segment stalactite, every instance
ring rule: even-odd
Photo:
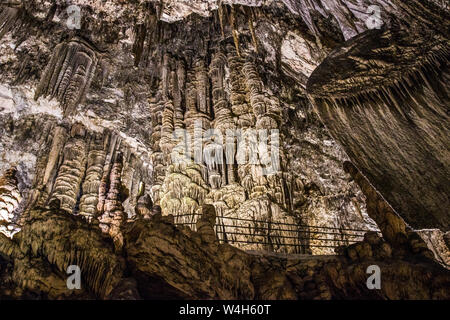
[[[245,76],[246,81],[246,85],[250,95],[250,102],[254,113],[258,120],[266,113],[266,106],[264,101],[264,97],[262,87],[262,83],[253,62],[247,61],[243,67],[243,73]]]
[[[89,88],[97,66],[98,60],[98,53],[94,47],[83,40],[77,39],[73,39],[68,42],[64,42],[56,46],[52,56],[44,72],[35,94],[35,100],[42,96],[50,96],[57,99],[61,104],[64,110],[65,115],[72,114],[79,103],[82,103]]]
[[[169,95],[169,84],[170,86],[169,77],[171,69],[171,56],[167,53],[165,53],[162,58],[161,82],[161,86],[162,98],[164,99],[168,99]]]
[[[106,160],[103,167],[103,174],[101,180],[99,189],[99,193],[97,207],[97,214],[102,215],[105,210],[105,203],[110,183],[110,176],[113,164],[113,160],[120,144],[121,140],[117,135],[108,135],[105,141],[104,148],[108,150],[107,157],[106,155]]]
[[[258,46],[258,42],[254,29],[254,23],[253,21],[254,17],[254,13],[252,8],[247,8],[246,11],[248,17],[248,21],[249,29],[251,34],[252,40],[252,42],[255,48],[255,52],[258,54],[259,51]]]
[[[235,46],[236,52],[239,58],[241,56],[240,52],[239,41],[239,34],[237,29],[236,28],[236,16],[235,9],[234,5],[231,5],[231,10],[229,18],[232,31],[233,39]]]
[[[197,96],[196,87],[195,74],[194,70],[190,69],[188,71],[187,69],[186,94],[185,93],[186,108],[187,112],[193,112],[197,111]]]
[[[176,111],[176,120],[181,123],[183,119],[183,110],[182,110],[184,99],[185,90],[186,82],[186,78],[185,61],[177,59],[176,64],[176,68],[173,72],[172,78],[174,91],[173,95],[174,99],[174,103]],[[177,122],[175,127],[181,127]]]
[[[35,184],[37,188],[33,192],[34,196],[30,197],[30,204],[26,207],[31,207],[34,205],[41,207],[46,206],[54,188],[54,182],[58,173],[59,168],[62,162],[64,146],[70,136],[68,130],[63,126],[57,126],[53,128],[53,134],[51,142],[51,146],[48,155],[43,160],[43,172],[42,178],[39,177]]]
[[[18,182],[16,176],[17,172],[17,168],[9,168],[0,179],[0,232],[11,238],[18,230],[14,225],[14,218],[15,220],[14,211],[18,206],[22,199],[21,193],[18,188]]]
[[[184,128],[184,113],[182,105],[183,94],[184,76],[184,68],[182,64],[177,62],[176,70],[172,71],[170,79],[171,86],[171,97],[173,97],[172,101],[173,105],[173,125],[175,130]]]
[[[448,41],[435,33],[422,29],[417,35],[401,29],[389,29],[361,35],[337,49],[332,57],[325,60],[313,73],[308,81],[307,90],[315,109],[333,137],[344,147],[351,160],[404,219],[415,228],[447,227],[450,220],[440,213],[450,204],[445,192],[434,192],[448,185],[449,166],[448,137],[448,84],[444,81],[449,77],[448,62],[450,52]],[[345,66],[339,76],[334,75],[328,67],[336,65],[336,61]],[[413,212],[424,212],[427,218],[418,218]],[[425,189],[411,187],[425,184],[430,187]]]
[[[214,55],[210,67],[210,75],[212,83],[212,88],[213,106],[215,118],[214,121],[214,128],[224,131],[227,129],[230,129],[234,127],[234,121],[232,113],[229,107],[226,98],[225,90],[224,86],[225,74],[225,66],[227,62],[226,57],[223,53],[220,52]]]
[[[208,74],[205,64],[204,58],[199,58],[195,60],[194,65],[197,95],[198,111],[206,114],[210,115],[210,90]]]
[[[162,114],[162,121],[161,132],[160,147],[164,155],[166,155],[167,159],[170,157],[170,154],[174,146],[173,141],[173,136],[175,127],[174,124],[174,109],[173,105],[171,101],[167,101],[164,106],[164,110]]]
[[[203,136],[204,132],[210,128],[211,117],[210,117],[209,113],[202,112],[200,109],[199,95],[197,91],[198,82],[197,79],[197,73],[195,72],[196,68],[194,70],[190,70],[187,72],[186,93],[186,111],[184,117],[184,122],[187,131],[193,138],[195,134],[194,129],[196,121],[198,121],[201,125],[201,130],[200,134]],[[204,78],[205,73],[201,78],[205,79],[208,83],[208,78]],[[205,70],[202,71],[206,72]]]
[[[8,7],[4,7],[0,8],[0,40],[2,39],[5,34],[12,30],[12,29],[18,20],[19,13],[19,9],[18,8]]]
[[[251,109],[251,107],[247,102],[247,90],[245,84],[245,79],[242,73],[243,61],[237,54],[233,46],[229,45],[227,48],[227,60],[230,71],[230,98],[232,111],[235,116],[236,127],[245,131],[245,130],[253,127],[255,123],[255,117]],[[239,178],[239,180],[246,190],[251,190],[252,184],[247,182],[251,181],[250,173],[247,169],[251,166],[247,164],[240,164],[236,169],[231,167],[228,168],[230,172],[229,177],[232,177],[237,174]],[[240,141],[239,139],[232,137],[227,138],[240,149]],[[233,163],[237,160],[233,159]]]
[[[230,69],[230,97],[233,114],[237,116],[236,123],[236,127],[243,129],[253,127],[255,123],[255,117],[248,102],[246,97],[247,93],[247,89],[245,83],[245,79],[242,73],[243,60],[238,56],[233,46],[227,45],[227,55],[228,65]]]
[[[249,98],[251,107],[256,118],[256,129],[273,129],[273,124],[266,127],[262,126],[260,123],[266,114],[266,107],[265,98],[262,92],[262,84],[257,71],[253,63],[247,60],[243,67],[243,71],[248,92],[249,92]],[[265,177],[263,175],[263,169],[261,164],[246,164],[244,169],[246,173],[251,173],[244,179],[252,179],[252,181],[244,182],[249,188],[250,198],[257,198],[267,193]],[[249,156],[253,154],[260,158],[262,154],[257,149],[257,136],[247,135],[243,138],[247,140],[247,147],[249,150]],[[258,161],[261,159],[255,159]]]
[[[222,3],[220,3],[218,7],[218,12],[219,20],[220,24],[221,32],[222,39],[225,39],[224,24],[224,19],[223,14],[224,16],[224,11]]]
[[[227,102],[224,88],[225,66],[227,62],[226,57],[222,52],[218,52],[213,57],[210,67],[210,75],[212,82],[212,86],[213,106],[215,118],[213,125],[215,129],[220,131],[223,136],[226,136],[226,130],[230,129],[231,130],[235,128],[234,118]],[[223,158],[220,167],[221,170],[216,175],[222,178],[221,185],[223,186],[228,183],[227,176],[231,183],[235,181],[234,170],[235,156],[234,152],[230,152],[230,154],[225,154],[225,151],[230,151],[224,147],[222,147],[223,151]],[[227,141],[232,143],[235,141]],[[226,144],[226,141],[221,142]]]
[[[132,49],[135,59],[134,65],[137,67],[139,64],[141,60],[144,48],[145,40],[146,40],[148,27],[146,23],[142,23],[135,26],[134,35],[135,38]]]

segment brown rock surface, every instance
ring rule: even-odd
[[[0,298],[43,299],[138,299],[142,298],[271,299],[448,299],[449,275],[445,266],[449,252],[448,211],[449,203],[448,100],[449,16],[443,1],[431,0],[282,0],[209,0],[69,1],[80,8],[80,28],[71,26],[67,1],[2,1],[0,12]],[[81,268],[82,290],[66,289],[67,266],[76,264]],[[377,264],[381,269],[382,290],[368,290],[366,267]],[[226,131],[236,129],[235,135],[226,136]]]

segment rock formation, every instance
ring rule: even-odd
[[[347,153],[354,163],[363,171],[397,211],[403,214],[408,222],[415,228],[428,228],[434,226],[448,230],[448,215],[444,214],[449,203],[446,190],[449,184],[447,180],[449,167],[446,136],[448,119],[447,107],[448,103],[446,81],[441,81],[447,77],[448,42],[439,33],[412,38],[406,31],[390,31],[374,31],[355,38],[343,48],[334,52],[313,74],[309,80],[308,87],[321,118],[326,124],[333,136],[338,138],[342,145],[347,146]],[[337,75],[332,70],[332,65],[345,66],[344,70],[352,70],[348,74],[340,73],[337,81],[320,72]],[[384,56],[395,56],[391,50],[402,50],[402,54],[395,55],[396,60],[386,61]],[[418,187],[412,191],[410,187],[413,183],[419,186],[433,186],[424,190]],[[377,149],[377,158],[370,160],[370,152]],[[416,216],[414,212],[423,212],[422,216]],[[365,148],[359,148],[363,140]],[[411,168],[416,168],[416,173],[411,172]]]
[[[64,110],[64,114],[70,114],[84,98],[86,93],[89,88],[94,75],[98,60],[97,53],[91,45],[84,41],[78,39],[74,39],[66,43],[61,43],[55,47],[53,55],[41,78],[39,85],[36,90],[36,99],[43,95],[48,95],[57,98]]]
[[[72,0],[79,13],[69,10],[66,1],[24,1],[0,4],[0,299],[150,299],[154,298],[229,299],[449,299],[449,199],[448,104],[449,13],[439,0],[323,1],[191,0],[96,1]],[[364,284],[368,265],[379,265],[385,275],[383,289],[372,291]],[[67,268],[74,265],[80,267],[83,285],[80,291],[66,288]]]
[[[8,236],[13,236],[15,230],[14,221],[15,216],[14,211],[18,208],[19,204],[22,199],[20,192],[17,185],[18,183],[16,176],[17,170],[16,168],[11,168],[5,172],[4,176],[0,180],[0,232]]]

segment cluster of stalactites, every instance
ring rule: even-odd
[[[211,78],[212,86],[212,95],[214,115],[215,117],[212,123],[212,127],[220,132],[224,139],[228,139],[230,141],[223,141],[223,142],[234,146],[234,137],[226,137],[226,130],[231,130],[236,128],[233,115],[227,99],[225,88],[225,69],[227,62],[227,58],[223,52],[219,51],[213,57],[210,66],[209,74]],[[219,154],[224,158],[221,160],[208,166],[208,171],[209,183],[213,189],[219,188],[229,183],[233,183],[236,179],[235,175],[235,148],[230,149],[225,149],[225,152]],[[214,148],[213,144],[205,145],[205,149],[210,148]]]
[[[284,157],[280,143],[272,139],[272,132],[280,134],[281,112],[281,108],[279,100],[274,96],[263,92],[265,91],[254,62],[248,61],[244,63],[242,71],[245,77],[245,82],[248,92],[249,102],[256,120],[255,129],[260,130],[268,130],[267,139],[267,150],[254,150],[259,156],[260,164],[256,165],[249,164],[240,167],[238,172],[242,178],[243,185],[248,189],[251,198],[257,198],[270,193],[281,205],[286,206],[287,198],[286,191],[283,186],[281,176],[281,164]],[[257,148],[254,145],[249,147]]]
[[[154,133],[155,143],[160,136],[159,145],[156,150],[161,150],[162,155],[154,156],[153,160],[157,160],[156,167],[164,166],[166,170],[162,186],[153,187],[159,194],[152,194],[156,204],[159,199],[164,213],[177,215],[188,214],[194,214],[209,191],[206,181],[208,173],[204,166],[193,162],[193,158],[189,160],[185,153],[191,146],[175,148],[183,137],[176,134],[176,130],[185,128],[194,140],[198,138],[194,129],[199,120],[201,124],[201,136],[209,128],[212,116],[212,111],[210,99],[210,86],[208,72],[204,58],[198,57],[193,60],[191,68],[187,71],[184,61],[175,59],[166,54],[163,60],[162,81],[161,90],[164,103],[162,112],[154,106],[154,110],[161,113],[160,134]],[[184,161],[173,163],[174,155],[178,158],[185,157]],[[156,172],[156,181],[160,183],[161,172]]]
[[[37,187],[34,191],[38,190],[39,194],[37,201],[29,207],[49,207],[56,210],[63,210],[70,214],[82,216],[89,223],[100,223],[101,229],[112,237],[119,251],[123,242],[120,229],[127,216],[122,205],[126,194],[122,185],[123,158],[121,150],[129,150],[122,146],[122,140],[119,136],[108,131],[97,133],[89,132],[82,124],[76,123],[70,129],[60,126],[55,128],[53,139],[49,154],[45,159],[46,165],[43,175],[37,177]],[[130,177],[130,184],[135,177]]]
[[[206,202],[214,205],[221,223],[217,226],[222,230],[220,238],[225,240],[227,232],[234,232],[225,224],[235,224],[237,221],[229,218],[240,218],[243,214],[246,218],[267,221],[288,221],[287,211],[290,206],[290,192],[283,184],[282,164],[284,157],[283,150],[279,151],[280,163],[272,174],[264,174],[264,167],[272,164],[272,148],[281,149],[281,145],[271,141],[270,130],[279,130],[282,119],[281,105],[277,97],[267,92],[260,78],[254,62],[248,57],[241,57],[231,43],[225,47],[217,48],[207,69],[205,63],[208,59],[198,57],[185,67],[185,88],[183,106],[177,109],[183,111],[181,118],[176,116],[175,100],[173,94],[176,81],[170,81],[170,67],[162,71],[163,81],[158,97],[151,102],[152,118],[155,128],[152,137],[155,148],[153,156],[160,164],[156,163],[158,184],[164,176],[164,181],[158,188],[163,215],[173,214],[178,223],[195,223],[200,207]],[[233,141],[221,141],[234,146],[234,148],[223,148],[223,152],[217,154],[224,158],[206,161],[203,157],[201,163],[197,163],[195,142],[189,159],[174,163],[168,153],[180,155],[184,152],[174,147],[177,141],[172,136],[178,122],[178,128],[185,128],[194,141],[200,141],[204,156],[216,145],[213,139],[204,135],[210,128],[221,132],[223,139],[228,138]],[[237,147],[240,142],[237,137],[225,135],[228,129],[254,130],[261,129],[269,129],[266,152],[258,153],[264,166],[250,163],[238,164]],[[166,57],[165,66],[177,66],[170,59]],[[252,215],[247,215],[240,207],[251,208]],[[261,238],[266,240],[272,236],[265,233]],[[196,124],[201,124],[201,130],[194,130]],[[244,240],[245,235],[237,236],[236,240]],[[247,141],[249,149],[256,146]],[[154,191],[152,195],[155,201]]]
[[[100,184],[106,160],[106,152],[109,145],[109,141],[113,139],[109,133],[89,133],[82,124],[76,123],[69,130],[63,126],[57,126],[54,130],[52,142],[48,155],[45,159],[45,167],[42,175],[38,175],[36,183],[40,194],[35,205],[42,207],[48,206],[66,211],[72,214],[79,214],[90,221],[97,215],[97,207],[99,196]]]
[[[69,41],[61,43],[56,46],[52,56],[42,76],[39,84],[36,90],[35,97],[36,99],[42,96],[50,96],[57,99],[61,103],[65,115],[69,115],[74,112],[79,103],[82,103],[93,79],[98,61],[98,53],[94,47],[83,40],[75,38]]]
[[[161,81],[157,93],[150,101],[150,107],[152,126],[152,134],[151,138],[152,152],[151,158],[153,169],[151,194],[155,204],[158,204],[160,200],[160,190],[164,180],[165,174],[165,168],[171,163],[171,152],[176,143],[172,136],[175,130],[184,128],[183,116],[184,118],[183,102],[187,100],[185,96],[186,79],[185,62],[181,59],[176,59],[168,54],[164,54],[162,59],[161,74]]]

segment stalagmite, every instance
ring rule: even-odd
[[[85,129],[79,124],[77,124],[72,127],[70,137],[64,147],[62,164],[58,171],[58,174],[55,181],[53,191],[49,201],[50,204],[57,201],[60,208],[72,214],[78,201],[79,192],[86,165],[86,154]]]
[[[151,158],[153,166],[153,184],[151,189],[152,197],[155,204],[159,203],[160,197],[159,190],[162,185],[164,179],[165,171],[163,154],[161,150],[160,144],[162,124],[163,112],[163,103],[152,100],[150,103],[150,107],[152,128],[151,143],[153,151]]]
[[[100,185],[103,172],[103,166],[105,161],[106,155],[103,144],[103,137],[100,135],[96,135],[91,141],[88,154],[86,176],[82,186],[83,194],[80,200],[80,214],[85,217],[89,221],[95,217],[97,211],[98,195]]]
[[[121,232],[121,226],[126,220],[122,204],[123,199],[121,178],[123,163],[123,157],[121,153],[118,153],[114,159],[109,178],[109,182],[107,195],[104,206],[104,213],[98,217],[100,227],[104,233],[108,233],[113,239],[116,251],[121,251],[123,244],[123,236]]]
[[[21,193],[18,188],[18,182],[16,176],[17,172],[17,168],[9,168],[0,179],[0,232],[10,237],[19,230],[14,225],[14,211],[18,206],[22,199]]]
[[[137,215],[141,218],[148,219],[153,215],[152,210],[153,204],[150,197],[147,194],[140,197],[137,202],[135,210]]]
[[[443,268],[449,256],[449,158],[449,14],[442,0],[252,0],[76,1],[8,0],[0,5],[0,173],[0,246],[0,299],[293,299],[448,299],[449,271]],[[382,272],[380,290],[369,290],[367,266],[378,266]],[[81,271],[81,289],[70,289],[67,281],[74,266]]]
[[[206,68],[204,59],[198,58],[194,63],[195,76],[197,95],[198,111],[206,114],[210,114],[210,89],[209,82],[208,73]]]
[[[108,151],[103,167],[103,172],[99,188],[99,192],[97,207],[97,214],[102,215],[105,209],[105,203],[110,183],[110,176],[113,164],[113,160],[115,156],[121,141],[120,138],[115,135],[110,135],[108,134],[104,144],[104,148],[108,150]]]
[[[252,38],[252,41],[255,48],[255,52],[258,53],[258,41],[255,34],[254,25],[254,20],[253,22],[254,17],[254,13],[252,9],[250,8],[246,10],[248,16],[248,20],[249,28]]]

